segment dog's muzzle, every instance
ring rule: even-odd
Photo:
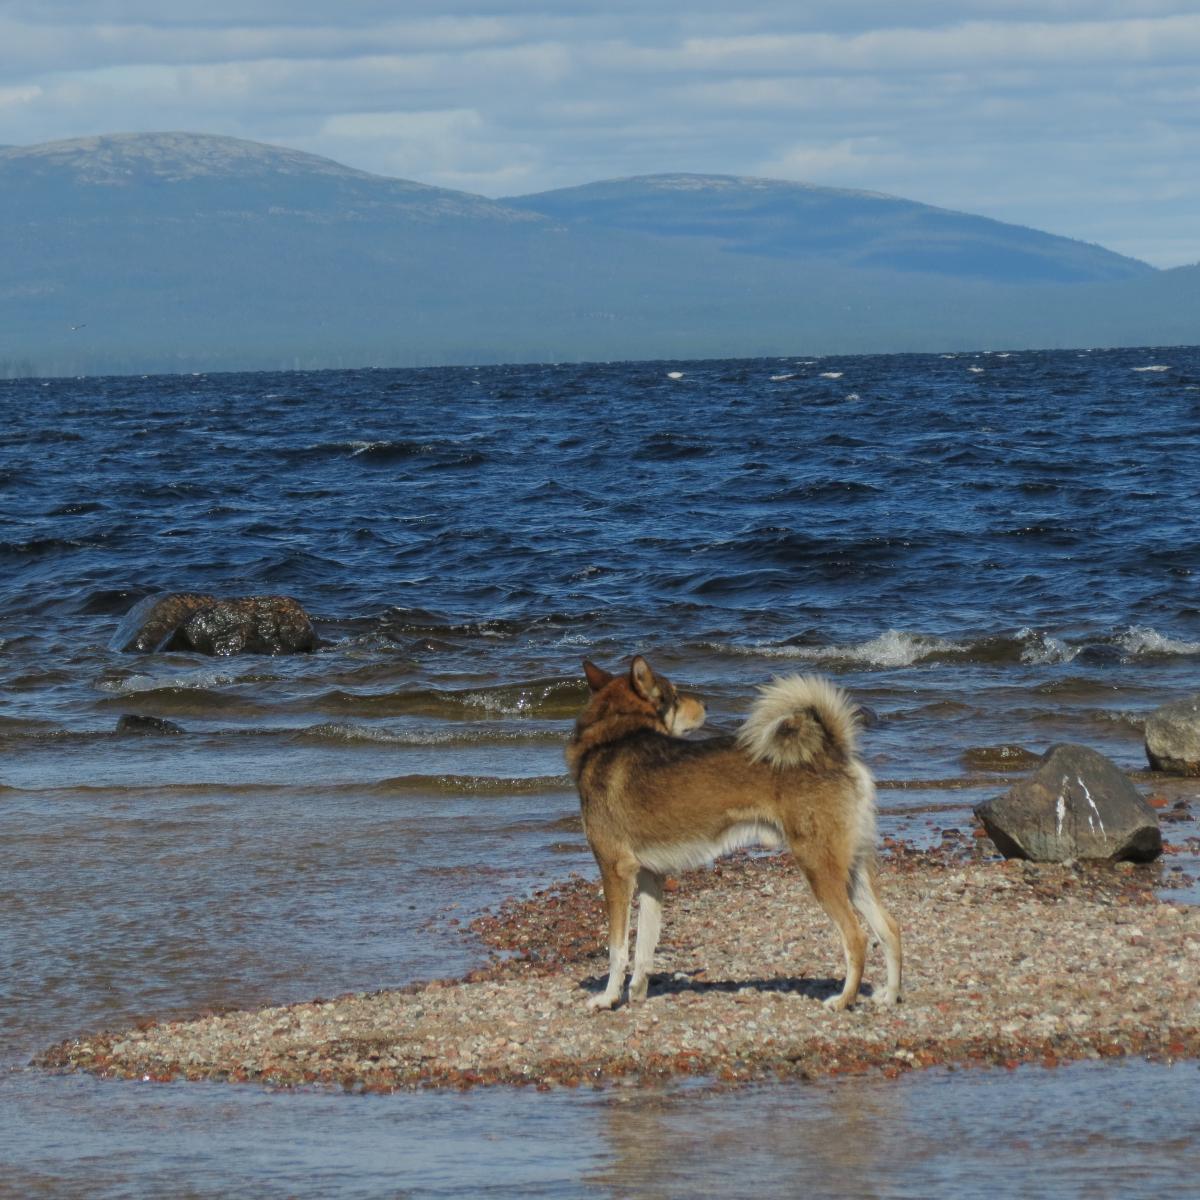
[[[672,735],[681,736],[702,726],[706,718],[706,711],[702,702],[690,697],[678,697],[666,716],[665,722]]]

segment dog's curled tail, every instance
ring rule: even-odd
[[[793,675],[776,679],[763,687],[738,735],[738,741],[752,761],[765,761],[778,768],[802,766],[817,770],[845,769],[854,760],[859,726],[856,707],[846,692],[824,677],[812,675]]]

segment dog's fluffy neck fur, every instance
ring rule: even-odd
[[[585,723],[584,718],[580,719],[566,749],[566,760],[573,780],[578,784],[586,759],[596,750],[608,747],[626,738],[650,732],[670,736],[667,726],[652,711],[622,712],[618,710],[611,713],[589,718],[592,723]]]

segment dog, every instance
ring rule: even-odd
[[[856,754],[857,710],[845,692],[821,676],[789,676],[765,685],[738,735],[689,740],[682,736],[702,725],[707,712],[697,699],[682,695],[639,654],[624,675],[614,675],[585,660],[583,668],[591,694],[566,747],[567,764],[579,790],[584,830],[600,871],[609,926],[609,969],[605,991],[588,1001],[591,1008],[613,1009],[622,997],[627,969],[630,908],[635,891],[641,896],[629,1001],[644,1000],[660,929],[664,875],[706,864],[738,847],[788,845],[817,898],[842,936],[847,973],[840,993],[823,1002],[832,1010],[844,1010],[857,999],[868,942],[855,911],[884,947],[887,985],[874,999],[889,1006],[900,1001],[902,957],[899,928],[877,898],[874,882],[875,792],[872,775]]]

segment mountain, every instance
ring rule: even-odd
[[[848,267],[921,272],[1002,282],[1083,282],[1130,278],[1153,273],[1151,266],[1097,246],[1022,227],[878,193],[846,190],[765,179],[715,175],[667,174],[613,180],[504,200],[507,205],[578,225],[632,231],[666,237],[688,236],[711,239],[730,251],[788,259],[822,259]]]
[[[225,212],[260,215],[287,214],[348,223],[374,219],[531,221],[530,216],[475,195],[369,174],[315,155],[234,138],[180,133],[104,135],[32,146],[0,148],[0,213],[11,218],[31,214],[34,205],[48,205],[44,215],[90,220],[107,212],[179,217],[209,217]]]
[[[1097,247],[889,197],[719,176],[663,176],[612,182],[502,201],[375,175],[293,150],[197,133],[106,136],[0,150],[0,375],[642,358],[676,358],[1200,341],[1197,273],[1160,272]]]

